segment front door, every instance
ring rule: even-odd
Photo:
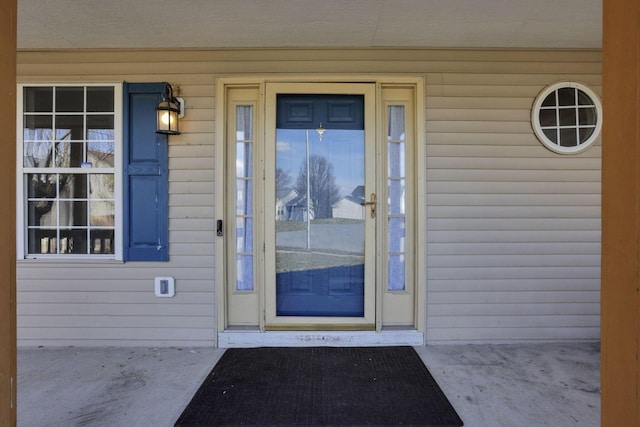
[[[225,162],[216,178],[218,182],[217,206],[224,206],[223,220],[218,221],[218,240],[225,256],[216,258],[220,288],[220,331],[337,330],[413,330],[419,323],[417,282],[422,273],[419,264],[425,244],[418,239],[424,201],[419,186],[422,167],[415,167],[425,155],[417,143],[417,87],[416,83],[258,82],[253,84],[244,82],[221,86],[219,108],[224,111],[224,132],[220,137],[217,154]]]
[[[268,204],[265,210],[266,249],[266,329],[375,329],[375,224],[377,213],[375,150],[375,84],[305,84],[277,83],[266,85],[266,169],[274,171],[274,179],[268,180],[265,195]]]

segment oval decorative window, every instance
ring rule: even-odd
[[[571,82],[561,82],[547,87],[537,96],[532,109],[532,123],[534,131],[539,140],[549,149],[559,154],[575,154],[583,151],[592,145],[599,136],[602,124],[602,107],[598,96],[589,88],[579,83]]]

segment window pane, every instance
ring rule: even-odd
[[[57,203],[53,200],[36,200],[27,202],[28,218],[28,226],[49,227],[53,227],[57,226],[56,216],[57,208]]]
[[[569,109],[559,109],[560,126],[572,126],[576,125],[576,111],[573,107]]]
[[[87,105],[86,112],[110,112],[114,111],[114,91],[113,87],[87,87]]]
[[[546,137],[552,142],[556,144],[557,144],[557,129],[555,128],[553,129],[544,129],[542,130]]]
[[[55,242],[56,236],[56,229],[29,229],[28,234],[28,252],[31,253],[47,254],[50,252],[51,244],[51,238]],[[54,243],[54,248],[56,248],[56,244]]]
[[[56,148],[56,167],[80,167],[84,157],[84,143],[80,142],[68,142],[59,142],[55,144]]]
[[[237,143],[236,146],[236,177],[252,177],[253,160],[252,156],[253,150],[253,143]]]
[[[236,245],[236,251],[239,253],[249,253],[253,252],[253,219],[248,217],[238,217],[237,219],[236,236],[237,240]]]
[[[579,130],[580,138],[580,142],[583,143],[584,142],[592,136],[595,130],[595,127],[591,127],[587,128],[580,128]]]
[[[56,139],[61,140],[75,140],[77,141],[84,140],[84,126],[83,122],[84,120],[83,116],[75,115],[57,115],[55,124],[56,128]]]
[[[114,182],[114,174],[93,174],[89,176],[89,182],[90,186],[89,191],[89,198],[94,199],[113,200],[115,195]]]
[[[114,230],[91,230],[90,235],[90,240],[91,244],[89,248],[92,254],[114,254]]]
[[[241,179],[237,180],[236,199],[236,213],[240,215],[253,215],[252,196],[253,184],[251,180],[244,180]]]
[[[389,218],[389,252],[394,253],[401,253],[405,252],[405,218]]]
[[[50,142],[24,142],[24,167],[51,167],[53,162],[53,155],[52,148],[53,144]]]
[[[110,168],[114,167],[114,156],[115,144],[113,141],[109,142],[87,142],[87,161],[91,163],[92,167],[97,168]]]
[[[24,112],[53,112],[53,88],[49,87],[30,87],[28,88],[24,88]]]
[[[58,87],[56,90],[56,112],[80,112],[84,111],[84,87]]]
[[[115,227],[115,206],[113,201],[91,201],[90,206],[90,226]]]
[[[404,106],[394,105],[396,106],[389,106],[388,111],[388,140],[405,140],[405,119]]]
[[[574,128],[570,128],[568,129],[560,129],[560,145],[564,147],[573,147],[578,145],[577,136],[577,130]]]
[[[404,255],[390,255],[388,262],[388,291],[400,291],[405,289],[405,259]]]
[[[405,211],[404,201],[405,182],[404,178],[397,180],[389,180],[388,196],[389,198],[389,214],[394,215],[403,215]]]
[[[405,143],[388,143],[388,174],[390,178],[401,178],[405,176]]]
[[[585,108],[578,108],[579,122],[580,125],[595,125],[597,121],[597,115],[595,107],[589,107]]]
[[[63,199],[86,199],[86,177],[79,174],[61,174],[59,177],[59,197]]]
[[[572,106],[576,105],[576,98],[575,89],[568,87],[558,89],[558,106]]]
[[[24,115],[24,123],[23,136],[25,140],[48,141],[53,140],[53,116],[49,115]]]
[[[114,119],[113,115],[87,115],[87,135],[86,139],[91,140],[105,141],[110,141],[114,140]]]
[[[591,105],[589,106],[595,105],[593,101],[587,94],[580,90],[577,90],[578,96],[578,104],[581,105]]]
[[[238,255],[236,259],[237,260],[236,271],[236,290],[253,290],[253,255]]]
[[[57,195],[57,174],[46,174],[27,174],[27,197],[32,198],[55,198]]]
[[[253,140],[253,122],[252,120],[253,106],[248,105],[246,106],[238,106],[236,109],[236,139],[239,141]]]
[[[79,254],[88,254],[87,241],[87,228],[66,228],[60,230],[60,253]],[[62,252],[65,237],[67,239],[67,243],[66,252]]]
[[[59,208],[59,225],[62,227],[74,227],[87,226],[87,201],[77,201],[63,200],[58,202]]]
[[[540,111],[539,118],[540,124],[542,127],[549,126],[555,126],[557,125],[556,116],[556,109],[541,109]]]

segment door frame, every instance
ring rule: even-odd
[[[343,330],[332,333],[328,330],[316,333],[304,332],[286,335],[300,337],[299,343],[313,343],[312,337],[322,337],[319,342],[326,343],[328,333],[333,344],[345,340],[352,342],[355,335],[362,337],[355,341],[360,345],[377,342],[395,343],[394,335],[399,338],[399,344],[415,345],[419,342],[424,343],[426,328],[426,272],[426,152],[424,75],[387,75],[295,75],[283,74],[279,75],[218,76],[216,80],[215,151],[215,220],[222,220],[224,225],[223,236],[227,235],[232,225],[232,218],[228,218],[225,209],[225,186],[228,179],[224,161],[226,154],[226,93],[229,88],[256,88],[259,92],[258,113],[264,117],[265,91],[266,83],[374,83],[376,88],[375,117],[380,117],[381,100],[379,96],[383,87],[412,87],[415,91],[414,123],[415,129],[414,190],[412,195],[414,202],[413,209],[415,216],[413,232],[416,236],[413,251],[416,259],[412,275],[415,285],[415,323],[412,328],[397,328],[383,329],[381,315],[382,285],[376,291],[376,331],[347,331]],[[216,309],[218,345],[222,347],[247,344],[252,342],[261,343],[270,342],[268,336],[272,336],[276,344],[282,341],[283,332],[265,330],[265,293],[263,283],[264,278],[257,278],[260,323],[257,327],[228,328],[227,283],[227,256],[224,237],[217,236],[215,240],[215,288],[214,310]],[[382,124],[378,123],[376,127],[376,138],[380,138]],[[264,251],[257,261],[264,268]],[[264,143],[264,132],[258,137],[258,143]],[[236,333],[242,334],[243,339],[238,342]],[[253,332],[261,335],[250,338]]]

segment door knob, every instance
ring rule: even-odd
[[[371,193],[369,202],[365,202],[367,201],[361,203],[362,206],[370,206],[371,208],[371,218],[376,218],[376,201],[377,197],[375,193]]]

